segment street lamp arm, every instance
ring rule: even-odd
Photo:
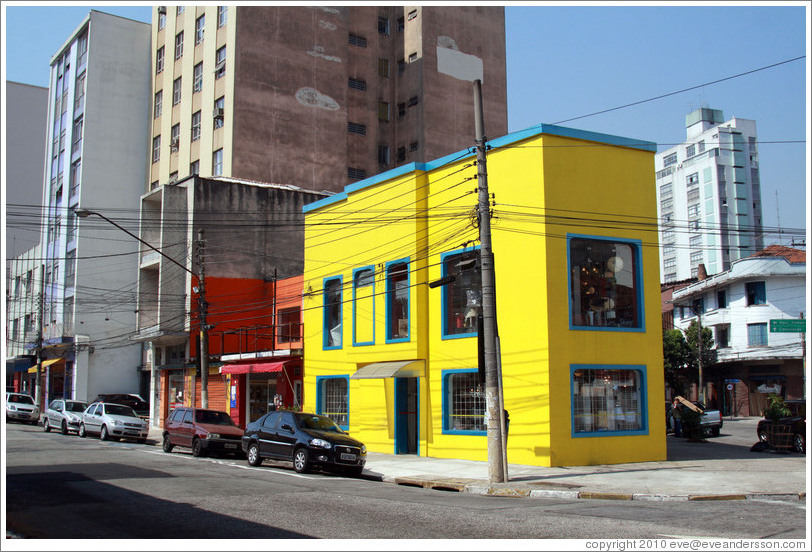
[[[114,226],[118,228],[144,245],[148,247],[192,275],[197,276],[194,272],[174,259],[147,242],[143,240],[134,234],[107,217],[97,212],[81,208],[77,208],[75,211],[76,216],[80,218],[86,218],[92,215],[95,215],[105,220]]]

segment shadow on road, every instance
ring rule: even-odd
[[[118,539],[176,539],[279,538],[288,539],[309,538],[307,535],[204,510],[189,504],[161,499],[104,483],[104,479],[122,477],[122,470],[126,468],[126,478],[151,478],[174,477],[161,471],[136,468],[129,466],[105,463],[74,465],[50,466],[48,472],[39,472],[27,467],[8,467],[6,474],[6,497],[7,530],[32,538],[91,539],[97,538]],[[98,473],[100,477],[90,478],[76,468]]]

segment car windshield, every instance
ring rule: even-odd
[[[318,415],[298,414],[296,416],[297,425],[302,428],[319,430],[324,431],[330,431],[340,433],[344,432],[335,424],[333,420],[327,417]]]
[[[195,421],[202,424],[223,425],[233,426],[235,425],[231,417],[224,412],[205,410],[199,410],[195,412]]]
[[[67,401],[65,404],[65,410],[71,412],[83,412],[87,408],[87,404],[82,402],[72,401]]]
[[[117,415],[124,416],[137,417],[136,413],[129,407],[120,405],[108,404],[104,406],[104,410],[107,415]]]
[[[12,403],[33,405],[34,403],[32,397],[25,395],[9,395],[8,401]]]

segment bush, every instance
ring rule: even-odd
[[[777,421],[781,418],[791,416],[791,411],[786,405],[783,398],[776,394],[769,394],[767,398],[768,404],[764,411],[764,417],[772,421]]]

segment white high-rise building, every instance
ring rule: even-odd
[[[661,280],[665,283],[697,277],[701,263],[709,276],[730,269],[731,262],[750,255],[763,249],[762,206],[755,121],[735,118],[725,121],[722,110],[700,108],[686,116],[687,141],[657,154],[655,160],[657,195],[659,203]]]
[[[77,222],[76,208],[97,210],[137,232],[139,199],[146,176],[150,73],[150,25],[92,10],[51,59],[47,122],[46,163],[43,183],[42,252],[45,258],[44,277],[42,399],[47,401],[60,396],[91,401],[100,393],[139,392],[140,345],[130,340],[136,317],[137,241],[98,217]]]

